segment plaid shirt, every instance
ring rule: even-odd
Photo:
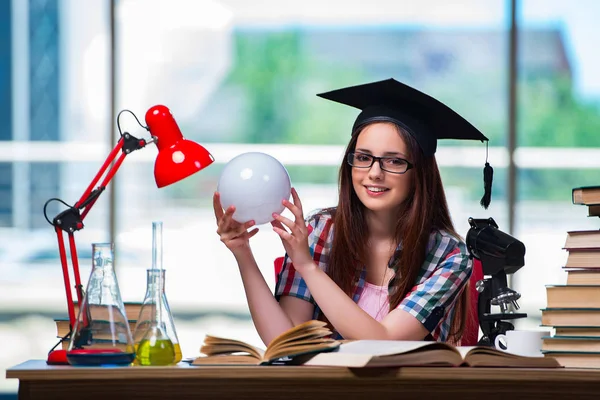
[[[397,307],[409,313],[422,323],[430,333],[428,340],[447,341],[457,296],[465,286],[471,274],[472,266],[464,243],[445,231],[435,231],[431,233],[427,247],[427,254],[414,286]],[[314,260],[321,269],[326,272],[334,233],[332,216],[328,213],[317,213],[308,219],[309,247]],[[286,253],[283,267],[279,275],[275,289],[275,296],[278,301],[283,296],[293,296],[313,303],[315,307],[313,318],[319,318],[320,310],[310,293],[305,282],[295,270]],[[357,304],[366,281],[366,268],[363,268],[353,293],[353,300]],[[391,268],[402,249],[400,244],[388,264]],[[341,336],[336,332],[334,336],[341,339]]]

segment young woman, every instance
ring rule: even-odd
[[[254,324],[265,345],[287,329],[311,319],[323,319],[329,322],[337,337],[347,339],[429,340],[459,342],[464,328],[468,294],[465,288],[471,273],[471,263],[464,243],[453,227],[434,154],[437,137],[454,137],[437,131],[421,111],[433,118],[447,108],[432,98],[415,106],[421,93],[392,79],[338,90],[320,96],[363,109],[357,119],[339,171],[339,201],[337,207],[322,210],[305,219],[301,200],[296,190],[292,188],[292,202],[284,199],[283,204],[293,215],[293,220],[274,213],[273,229],[280,237],[286,252],[284,264],[273,296],[255,261],[248,239],[257,233],[253,220],[243,224],[233,221],[234,206],[222,210],[218,192],[214,196],[214,209],[221,241],[231,250],[238,264]],[[487,139],[477,131],[461,138]]]

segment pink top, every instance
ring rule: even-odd
[[[362,309],[375,319],[380,322],[389,312],[388,286],[376,286],[366,281],[361,294],[361,295],[357,303],[361,309]]]

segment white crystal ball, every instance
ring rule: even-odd
[[[259,152],[249,152],[238,155],[226,164],[219,178],[217,190],[220,194],[222,207],[226,209],[233,204],[237,208],[232,217],[236,222],[243,223],[252,220],[258,225],[273,221],[272,213],[281,213],[285,208],[282,204],[282,200],[290,199],[291,189],[291,180],[285,167],[275,158],[270,155]]]

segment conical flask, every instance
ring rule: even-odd
[[[131,364],[135,357],[134,345],[120,292],[116,275],[113,267],[114,253],[112,243],[92,243],[93,262],[92,269],[67,352],[67,360],[72,365],[126,365]]]
[[[170,365],[181,360],[181,350],[176,335],[173,321],[164,292],[164,270],[162,266],[162,222],[153,222],[152,269],[148,270],[148,285],[145,299],[134,331],[136,355],[136,364],[145,366]]]
[[[159,313],[162,317],[164,329],[174,347],[175,355],[175,359],[172,363],[178,363],[182,358],[181,350],[165,291],[165,269],[147,269],[147,287],[146,292],[133,334],[134,345],[137,353],[140,343],[146,335],[147,331],[151,328]],[[146,356],[141,354],[142,357],[136,359],[135,364],[140,365],[140,359]],[[160,313],[157,309],[156,302],[159,301]]]

